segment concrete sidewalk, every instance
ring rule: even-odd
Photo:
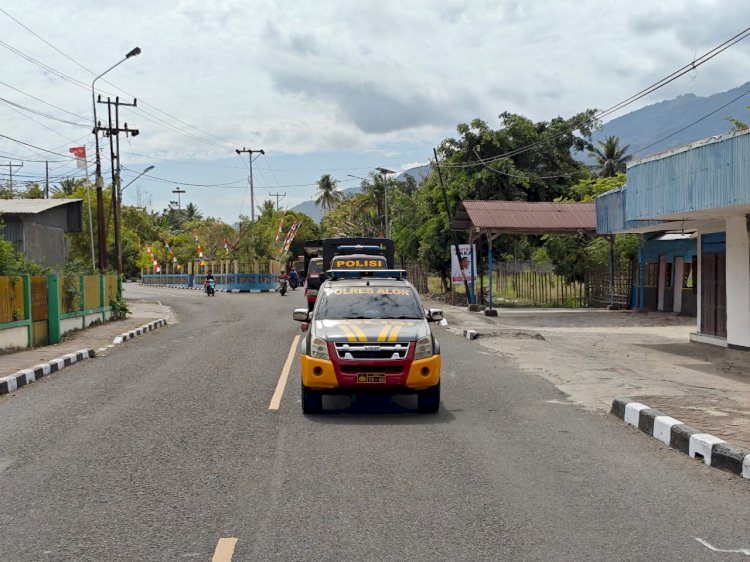
[[[149,322],[162,318],[167,318],[172,312],[158,302],[139,300],[127,300],[128,306],[131,311],[127,319],[115,321],[66,334],[58,344],[41,347],[34,349],[27,349],[0,355],[0,378],[55,359],[82,349],[91,349],[95,351],[112,344],[115,337],[121,334],[135,329]]]
[[[549,309],[498,309],[498,317],[492,318],[461,308],[433,301],[426,305],[444,309],[450,331],[460,334],[466,329],[475,329],[480,334],[475,344],[506,358],[515,368],[544,377],[568,395],[570,401],[593,411],[609,412],[615,398],[628,397],[739,447],[750,449],[750,353],[689,342],[689,333],[695,331],[695,319],[679,317],[668,313],[641,314],[628,311]]]

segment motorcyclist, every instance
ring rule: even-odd
[[[288,283],[289,277],[285,270],[282,270],[279,275],[279,291],[283,296],[286,291],[286,287]]]
[[[298,279],[298,274],[295,268],[293,266],[289,274],[289,278],[290,284],[293,290],[297,287],[299,278]]]
[[[204,291],[207,291],[209,282],[211,280],[213,280],[215,285],[215,279],[212,273],[212,270],[209,269],[204,279]]]

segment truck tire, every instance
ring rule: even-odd
[[[317,414],[322,412],[322,400],[323,396],[321,392],[312,389],[302,384],[301,387],[301,395],[302,409],[304,414]]]
[[[440,382],[437,385],[421,391],[417,394],[418,402],[418,411],[421,413],[435,413],[439,410],[440,400]]]

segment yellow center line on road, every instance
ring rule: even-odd
[[[212,560],[212,562],[231,562],[235,547],[238,541],[238,538],[220,538],[216,547]]]
[[[289,353],[283,368],[270,404],[268,409],[278,411],[291,367],[300,337],[300,335],[296,335],[290,348]]]

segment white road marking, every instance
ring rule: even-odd
[[[212,562],[231,562],[232,558],[238,539],[236,538],[220,538],[217,544],[212,560]]]
[[[300,335],[296,335],[293,341],[283,368],[269,406],[269,410],[273,410],[278,411],[280,404],[294,357],[300,339]]]
[[[750,556],[750,548],[728,549],[721,549],[713,546],[703,539],[696,537],[694,539],[709,549],[715,552],[728,553],[735,553]]]

